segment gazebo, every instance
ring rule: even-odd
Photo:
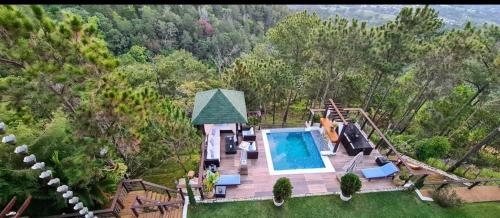
[[[219,166],[221,154],[222,134],[229,134],[233,136],[230,140],[228,145],[227,140],[225,146],[238,142],[238,134],[242,129],[240,124],[247,123],[247,114],[244,93],[240,91],[220,89],[214,89],[196,93],[194,107],[192,115],[192,124],[196,126],[202,130],[204,141],[202,144],[202,161],[205,166],[212,165]],[[229,136],[225,135],[224,141]],[[230,152],[236,153],[235,150]]]
[[[192,115],[192,125],[215,124],[238,123],[247,123],[247,113],[244,95],[242,91],[219,89],[213,89],[208,91],[198,92],[195,97],[194,107]]]

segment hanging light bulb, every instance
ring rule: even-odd
[[[76,204],[79,200],[79,198],[75,196],[73,197],[72,198],[68,200],[68,203],[72,204]]]
[[[55,179],[51,179],[47,184],[50,186],[55,185],[60,183],[60,179],[58,178],[53,178]]]
[[[59,193],[68,191],[68,186],[66,185],[62,185],[58,187],[57,188],[57,192],[59,192]]]
[[[4,122],[0,122],[0,134],[3,134],[5,131],[6,126]]]
[[[85,218],[93,218],[94,217],[93,212],[88,212],[85,216]]]
[[[43,172],[42,172],[39,177],[40,178],[44,179],[50,177],[52,174],[51,170],[47,170]]]
[[[67,199],[73,197],[73,192],[72,191],[68,191],[66,192],[62,195],[63,197],[63,198]]]
[[[83,207],[79,212],[79,214],[81,214],[82,215],[87,213],[88,212],[88,208],[87,207]]]
[[[106,147],[104,149],[103,147],[100,151],[100,156],[103,157],[107,154],[108,150]]]
[[[45,163],[43,162],[37,162],[39,163],[35,163],[31,168],[35,170],[41,169],[45,168]]]
[[[81,202],[77,203],[73,208],[75,210],[81,210],[79,209],[83,208],[83,203]]]
[[[27,153],[28,149],[27,145],[25,144],[22,145],[17,147],[16,146],[14,153],[18,154],[23,153]]]
[[[14,144],[16,143],[16,139],[15,135],[11,134],[10,135],[4,136],[2,139],[2,143],[10,144]]]
[[[30,154],[32,155],[26,156],[24,157],[23,162],[26,163],[31,163],[36,161],[36,156],[34,154]]]

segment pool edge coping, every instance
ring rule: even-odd
[[[268,171],[270,175],[282,175],[301,174],[324,173],[335,173],[336,171],[332,164],[330,160],[327,156],[323,156],[319,150],[318,151],[324,165],[324,168],[297,169],[291,170],[282,170],[276,171],[272,162],[272,158],[266,133],[271,133],[271,129],[264,129],[259,132],[261,132],[264,145],[266,159],[267,161]],[[302,128],[277,128],[280,129],[293,129],[297,130]],[[301,131],[310,132],[310,131],[304,129]]]

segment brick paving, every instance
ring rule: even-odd
[[[297,196],[302,195],[317,195],[340,192],[340,184],[336,177],[338,173],[342,173],[342,167],[354,157],[348,155],[342,145],[340,146],[335,156],[328,157],[336,171],[335,173],[320,173],[300,174],[278,175],[270,175],[268,168],[261,131],[256,131],[256,142],[258,147],[259,155],[258,159],[248,159],[248,175],[241,175],[241,184],[237,186],[228,187],[226,195],[226,200],[237,200],[261,198],[268,198],[272,197],[272,187],[277,179],[284,176],[289,178],[293,186],[293,195]],[[375,158],[380,155],[378,151],[374,149],[371,155],[365,156],[361,164],[359,164],[354,173],[361,177],[362,185],[362,191],[367,192],[381,190],[395,189],[398,187],[393,184],[390,178],[378,179],[369,181],[362,176],[360,169],[372,167],[376,167]],[[238,173],[240,151],[238,150],[237,154],[225,154],[225,148],[221,145],[221,162],[218,170],[223,174],[233,174]],[[223,139],[223,133],[220,138]]]

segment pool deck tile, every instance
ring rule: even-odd
[[[269,173],[261,131],[256,131],[256,142],[258,147],[259,155],[258,159],[248,159],[248,175],[241,175],[241,184],[237,186],[228,187],[226,195],[226,199],[250,199],[264,197],[272,197],[272,189],[276,180],[281,177],[288,177],[292,182],[294,195],[313,194],[320,194],[336,192],[340,191],[340,184],[337,180],[336,176],[339,172],[343,172],[342,167],[354,157],[348,156],[343,146],[339,146],[336,156],[330,156],[329,158],[336,171],[335,173],[321,173],[301,174],[279,175],[270,175]],[[375,158],[380,155],[378,150],[374,149],[370,156],[363,156],[363,161],[353,173],[359,175],[363,185],[362,191],[396,188],[390,178],[371,180],[370,182],[362,176],[360,169],[376,167]],[[236,154],[225,154],[223,145],[221,148],[221,163],[218,170],[223,174],[231,174],[238,173],[240,153],[239,149]],[[220,134],[222,140],[224,134]]]

